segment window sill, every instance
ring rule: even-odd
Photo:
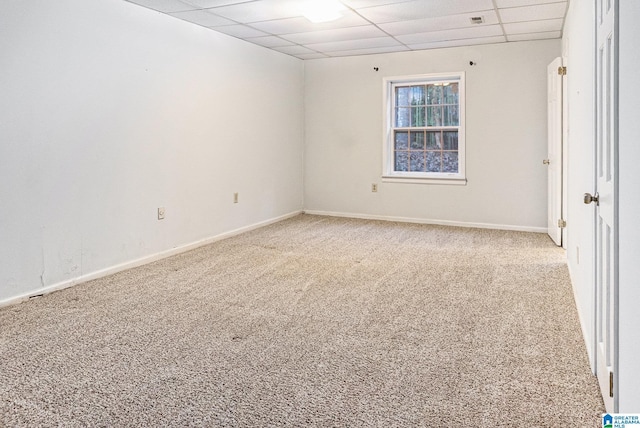
[[[466,178],[446,178],[424,177],[425,178],[417,177],[386,176],[382,176],[382,182],[389,183],[423,184],[450,185],[466,185],[467,181]]]

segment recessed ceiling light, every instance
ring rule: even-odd
[[[342,17],[341,11],[346,8],[337,0],[307,0],[301,5],[301,9],[303,16],[313,23],[318,23],[332,21]]]

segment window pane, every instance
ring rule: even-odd
[[[437,149],[441,149],[442,147],[442,140],[441,142],[442,135],[440,131],[436,131],[438,132],[427,132],[426,136],[427,140],[427,149],[430,150]]]
[[[425,160],[425,153],[421,151],[419,152],[410,152],[410,171],[415,171],[424,172],[426,167]]]
[[[385,142],[387,153],[391,152],[392,158],[385,167],[385,173],[397,173],[397,177],[408,177],[436,179],[445,178],[445,174],[461,176],[460,171],[464,169],[462,152],[465,148],[463,135],[464,129],[464,85],[462,75],[450,74],[429,75],[414,79],[410,76],[394,81],[385,79],[385,83],[391,86],[390,98],[386,100],[388,107],[393,108],[385,121],[385,132],[390,138]]]
[[[454,131],[455,132],[444,132],[444,150],[458,150],[458,132]]]
[[[435,105],[442,104],[442,100],[443,94],[441,85],[427,85],[427,104],[431,105]]]
[[[444,94],[443,101],[444,104],[459,104],[458,91],[458,83],[451,83],[443,87]]]
[[[458,106],[443,106],[443,122],[444,126],[458,126],[459,122],[458,111]]]
[[[458,173],[458,162],[459,156],[457,152],[444,152],[443,155],[443,172],[451,172]]]
[[[396,106],[409,106],[410,104],[409,99],[410,101],[410,96],[411,88],[409,87],[397,87],[396,90]]]
[[[438,106],[439,107],[428,107],[427,116],[427,125],[430,126],[442,126],[442,107]]]
[[[426,154],[426,162],[427,172],[441,172],[442,152],[427,151]]]
[[[402,151],[396,151],[395,154],[395,163],[394,170],[397,171],[408,171],[408,153],[410,152]]]
[[[409,108],[397,108],[396,111],[396,127],[409,127],[410,125],[410,117],[411,109]]]
[[[412,108],[411,109],[411,126],[414,127],[421,127],[425,126],[425,107],[414,107]]]
[[[411,150],[424,150],[425,143],[424,138],[424,133],[422,132],[411,132],[410,135],[410,146]]]
[[[408,150],[408,132],[399,131],[395,131],[395,144],[394,146],[395,150]]]
[[[411,88],[411,105],[425,105],[425,86],[414,86],[412,87]]]

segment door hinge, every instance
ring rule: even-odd
[[[609,374],[609,396],[612,397],[614,396],[614,378],[612,370]]]
[[[559,229],[560,228],[565,228],[567,224],[566,221],[567,220],[559,219],[557,224],[558,224]]]
[[[559,75],[563,76],[567,74],[567,67],[565,66],[562,66],[558,67],[558,75]]]

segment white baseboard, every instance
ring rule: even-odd
[[[120,264],[96,271],[42,288],[37,289],[29,292],[0,301],[0,307],[12,305],[27,300],[34,297],[43,295],[96,279],[104,277],[126,270],[140,266],[194,249],[234,236],[272,224],[293,217],[303,212],[299,210],[277,217],[226,232],[221,234],[183,245]]]
[[[305,214],[339,217],[344,217],[362,219],[414,223],[474,228],[504,230],[530,232],[539,233],[547,233],[547,229],[542,227],[535,227],[514,225],[462,222],[446,220],[440,220],[416,218],[405,217],[387,216],[364,214],[350,213],[334,212],[311,210],[304,210]]]

